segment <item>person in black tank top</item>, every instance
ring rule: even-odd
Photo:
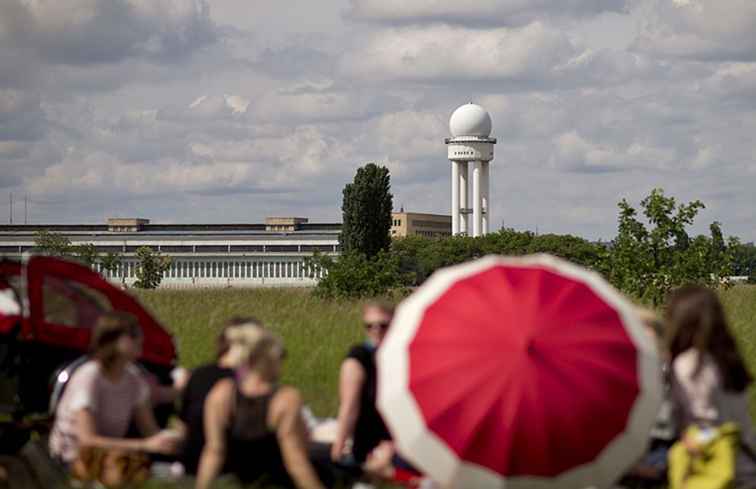
[[[186,473],[193,475],[197,473],[200,458],[205,441],[203,420],[204,416],[204,407],[207,396],[218,381],[233,376],[233,371],[230,367],[228,355],[229,346],[224,334],[228,328],[245,324],[261,325],[259,321],[253,317],[233,317],[227,321],[221,330],[216,340],[216,363],[201,366],[192,371],[188,382],[182,393],[179,417],[184,426],[185,440],[179,459],[184,466]]]
[[[376,407],[377,376],[375,360],[375,353],[385,336],[393,316],[393,307],[380,303],[368,303],[363,308],[363,319],[368,341],[351,349],[341,367],[339,392],[340,400],[337,434],[331,450],[331,458],[337,462],[350,454],[358,464],[364,462],[369,454],[381,441],[392,439]],[[347,441],[352,438],[352,448],[350,453],[346,451]]]
[[[280,448],[276,432],[269,427],[267,422],[271,401],[276,393],[277,388],[266,394],[254,396],[246,396],[236,383],[234,414],[228,430],[227,438],[228,442],[228,454],[226,468],[229,472],[236,474],[242,483],[249,484],[265,478],[278,485],[293,487],[293,483],[286,470]]]
[[[302,489],[324,489],[307,456],[307,430],[301,415],[302,401],[298,391],[290,386],[277,386],[284,350],[280,340],[264,329],[255,325],[242,325],[227,329],[226,335],[229,345],[229,362],[235,366],[234,378],[219,380],[206,399],[204,420],[206,441],[202,452],[197,479],[197,489],[208,489],[224,468],[246,483],[262,479],[280,485]]]

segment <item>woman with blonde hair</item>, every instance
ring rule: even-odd
[[[294,486],[300,489],[320,489],[324,487],[307,457],[308,434],[301,414],[302,398],[294,387],[277,385],[285,352],[282,342],[270,332],[255,324],[243,324],[226,329],[226,337],[229,347],[227,355],[229,365],[234,366],[235,376],[217,382],[207,397],[204,416],[205,443],[200,460],[197,481],[197,489],[207,489],[222,471],[234,473],[244,484],[264,478],[279,485]]]

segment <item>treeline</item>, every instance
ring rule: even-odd
[[[388,169],[370,164],[359,169],[354,181],[345,187],[343,196],[344,226],[341,239],[344,254],[338,259],[316,255],[313,262],[327,271],[326,277],[319,282],[316,293],[324,297],[361,297],[385,294],[391,291],[421,285],[435,270],[491,254],[520,255],[548,252],[601,273],[619,289],[639,300],[651,304],[661,304],[671,289],[683,284],[696,283],[711,286],[728,286],[731,275],[747,276],[756,283],[756,246],[742,243],[735,237],[726,238],[719,223],[711,223],[708,234],[692,235],[688,232],[704,205],[700,200],[682,204],[661,189],[654,189],[636,208],[623,199],[619,204],[617,235],[609,242],[593,242],[575,235],[542,234],[506,229],[481,237],[458,236],[436,239],[415,236],[389,241],[391,196]]]

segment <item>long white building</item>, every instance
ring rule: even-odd
[[[36,234],[41,230],[64,235],[75,245],[92,243],[100,253],[116,252],[122,257],[117,271],[108,274],[110,280],[130,286],[135,282],[138,263],[135,253],[138,248],[146,246],[172,259],[170,268],[164,275],[161,287],[230,287],[279,286],[314,286],[322,272],[308,267],[305,260],[316,252],[336,256],[339,252],[338,237],[342,226],[338,223],[309,223],[306,218],[282,218],[268,218],[264,224],[172,224],[151,224],[146,219],[109,219],[105,225],[0,225],[0,257],[19,258],[23,253],[33,251]]]

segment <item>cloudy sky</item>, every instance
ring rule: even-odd
[[[303,215],[317,221],[340,220],[341,189],[363,163],[375,160],[391,168],[395,207],[448,214],[450,168],[443,143],[450,113],[459,105],[474,100],[490,110],[498,143],[492,170],[492,218],[509,227],[609,238],[616,232],[616,202],[624,196],[635,203],[656,186],[683,200],[700,199],[708,205],[700,222],[722,221],[727,233],[756,240],[756,50],[756,2],[752,0],[47,0],[0,0],[0,219],[7,221],[9,192],[16,196],[15,222],[23,221],[23,195],[30,195],[29,222],[103,222],[107,216],[143,216],[158,222],[257,222],[269,215]]]

